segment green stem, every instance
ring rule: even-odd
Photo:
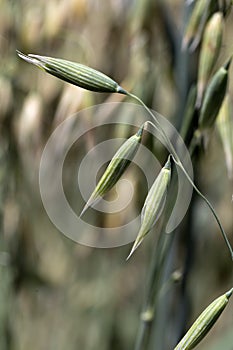
[[[180,165],[180,161],[179,164],[173,157],[174,162],[179,166],[180,166],[182,170],[184,173],[186,177],[192,185],[195,190],[202,199],[206,202],[214,216],[220,228],[222,235],[227,246],[230,252],[232,260],[233,260],[233,253],[231,245],[229,241],[222,225],[212,205],[209,201],[200,191],[194,183],[187,172],[183,166],[181,167]]]
[[[164,223],[160,233],[158,241],[154,247],[154,250],[152,255],[151,262],[149,269],[149,274],[148,278],[145,298],[143,308],[140,319],[140,324],[136,339],[134,350],[144,350],[148,348],[150,341],[151,330],[155,315],[156,315],[157,305],[161,283],[162,283],[165,265],[167,261],[167,256],[171,247],[174,235],[168,235],[164,234],[165,226],[166,224]]]
[[[194,183],[190,176],[185,169],[175,149],[170,140],[163,129],[156,117],[140,98],[135,95],[128,92],[127,91],[127,95],[138,101],[146,110],[152,117],[155,124],[151,122],[148,121],[160,134],[163,138],[163,139],[166,143],[173,157],[173,159],[177,166],[179,166],[194,189],[198,194],[206,203],[214,216],[219,227],[224,240],[230,252],[232,260],[233,260],[233,250],[222,225],[212,205],[206,197],[201,192]]]
[[[179,159],[173,146],[171,143],[170,139],[167,136],[165,132],[161,126],[158,120],[148,107],[140,98],[135,95],[128,92],[127,91],[127,95],[138,101],[146,110],[152,117],[152,119],[154,123],[150,122],[150,123],[159,133],[163,138],[163,139],[166,143],[172,155],[176,157]]]

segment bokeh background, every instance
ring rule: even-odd
[[[24,52],[59,57],[83,63],[104,72],[142,98],[147,105],[168,118],[179,129],[182,123],[182,118],[189,87],[196,78],[198,51],[191,54],[181,51],[182,34],[191,10],[180,0],[153,1],[149,0],[0,0],[0,229],[0,350],[64,350],[85,349],[120,350],[133,349],[138,327],[152,246],[156,240],[156,229],[149,236],[131,260],[125,261],[131,245],[112,249],[97,249],[80,245],[64,237],[50,221],[42,205],[39,189],[38,172],[41,154],[48,138],[56,127],[71,114],[97,103],[123,100],[123,96],[93,93],[66,84],[23,62],[16,54],[16,48]],[[180,320],[188,326],[208,303],[232,286],[232,266],[228,253],[212,215],[202,200],[194,196],[192,205],[184,221],[176,231],[170,261],[170,271],[188,272],[184,285],[180,279],[169,286],[173,295],[159,316],[163,327],[160,335],[164,349],[172,349],[180,336]],[[214,205],[232,242],[233,238],[233,225],[232,182],[228,179],[223,150],[218,133],[213,129],[206,152],[201,152],[195,166],[196,182]],[[232,300],[218,323],[198,349],[215,350],[220,349],[233,350],[233,307]],[[92,134],[83,141],[82,152],[76,150],[67,164],[68,191],[72,197],[74,183],[72,172],[85,152],[97,141]],[[232,51],[233,17],[231,13],[225,21],[224,39],[217,67],[224,62]],[[135,205],[139,211],[145,197],[142,182],[138,181],[135,185],[138,197]],[[99,222],[103,225],[118,225],[123,217],[115,217],[116,222],[110,223],[108,216],[102,215]],[[231,67],[229,91],[233,98],[233,72]],[[157,157],[163,159],[163,151],[158,144]],[[133,178],[136,170],[132,168],[127,174]]]

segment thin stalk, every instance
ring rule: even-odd
[[[163,139],[166,143],[172,155],[174,161],[177,166],[179,166],[194,189],[198,194],[206,203],[214,216],[219,227],[224,240],[230,252],[231,258],[233,261],[233,250],[222,225],[212,205],[206,197],[201,192],[197,187],[184,167],[175,149],[170,140],[163,129],[156,117],[140,98],[137,96],[128,92],[127,91],[127,95],[138,101],[146,110],[152,117],[155,123],[150,122],[163,138]]]
[[[156,312],[157,304],[159,296],[161,282],[163,277],[164,267],[166,262],[166,258],[169,252],[174,235],[168,235],[164,234],[164,230],[162,229],[159,236],[158,243],[155,247],[151,260],[151,264],[149,270],[149,276],[147,284],[146,293],[143,309],[142,313],[141,313],[139,330],[138,331],[135,345],[134,350],[143,350],[148,349],[149,343],[150,342],[151,328],[154,318]]]
[[[151,121],[150,123],[159,133],[163,138],[167,145],[171,154],[177,158],[177,161],[179,158],[170,140],[167,136],[156,117],[151,111],[145,103],[137,96],[128,92],[127,91],[127,95],[138,101],[146,110],[151,116],[153,121],[153,124]]]
[[[233,253],[231,245],[227,237],[223,227],[212,205],[209,201],[200,191],[194,183],[187,172],[186,171],[184,167],[181,168],[187,178],[192,185],[195,190],[202,199],[206,202],[213,214],[220,228],[222,235],[227,246],[230,252],[232,260],[233,260]],[[174,162],[179,166],[180,166],[180,162],[179,164],[173,157]]]

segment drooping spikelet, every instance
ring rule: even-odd
[[[165,204],[168,187],[170,183],[171,175],[171,161],[169,155],[167,162],[161,170],[155,181],[149,191],[144,204],[141,214],[141,226],[139,232],[129,255],[127,259],[129,259],[134,252],[142,242],[144,238],[147,234],[153,227],[159,218],[161,214]]]
[[[207,24],[204,32],[202,45],[201,48],[198,68],[197,99],[197,107],[199,108],[201,105],[203,95],[209,80],[211,76],[212,71],[216,62],[218,58],[221,46],[222,40],[224,23],[223,19],[223,15],[221,12],[217,12],[211,17]]]
[[[80,215],[81,216],[86,211],[88,207],[94,204],[112,188],[116,183],[127,168],[131,162],[137,151],[141,141],[144,127],[144,125],[142,125],[136,134],[132,136],[127,140],[123,144],[118,150],[112,159],[97,185],[86,204]]]
[[[224,99],[227,87],[229,73],[229,69],[231,58],[225,66],[221,67],[214,75],[208,85],[205,93],[203,102],[200,113],[199,121],[199,125],[200,129],[212,128],[218,114],[220,108]]]
[[[200,342],[206,335],[215,323],[225,308],[228,303],[229,299],[233,292],[233,288],[231,290],[214,300],[201,314],[196,320],[188,331],[178,344],[173,350],[190,350],[200,343]]]
[[[224,150],[226,162],[226,165],[229,179],[233,179],[233,113],[232,102],[229,94],[226,94],[225,98],[223,102],[216,120],[217,127],[220,135]]]
[[[190,51],[194,51],[198,45],[201,39],[203,31],[205,27],[206,22],[210,16],[216,8],[217,4],[216,5],[216,0],[197,0],[194,5],[191,16],[185,29],[185,30],[182,42],[182,50],[186,50],[188,47]]]
[[[126,91],[122,88],[113,80],[109,77],[101,72],[87,66],[74,62],[58,58],[54,58],[50,57],[31,54],[26,55],[18,51],[17,52],[18,55],[27,62],[34,64],[48,73],[61,79],[72,84],[88,90],[99,92],[103,92],[118,93],[126,94]]]

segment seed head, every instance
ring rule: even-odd
[[[81,64],[57,58],[36,55],[32,54],[26,55],[18,51],[17,52],[18,55],[27,62],[31,63],[41,68],[48,73],[61,79],[62,80],[85,89],[98,92],[105,92],[126,94],[126,91],[117,84],[116,82],[106,75],[96,70]]]
[[[129,255],[127,261],[142,242],[144,238],[147,234],[153,227],[159,218],[161,214],[165,204],[168,186],[169,186],[171,175],[171,166],[170,155],[165,165],[161,170],[155,181],[149,191],[144,204],[141,214],[141,226],[139,232]]]
[[[198,109],[201,105],[202,98],[207,84],[210,78],[213,69],[216,62],[218,58],[221,46],[222,41],[224,21],[223,20],[223,16],[221,12],[217,12],[211,17],[207,24],[204,32],[202,45],[200,53],[199,65],[198,70],[198,82],[197,105]]]
[[[230,290],[230,291],[221,296],[216,299],[204,310],[191,327],[185,335],[174,349],[175,350],[190,350],[200,343],[200,342],[206,335],[215,323],[225,308],[228,303],[230,296],[232,295],[233,289]]]
[[[230,179],[233,179],[233,111],[231,99],[229,94],[226,94],[226,95],[219,112],[216,120],[217,128],[219,132],[222,142],[224,150],[228,175]]]
[[[94,204],[112,188],[116,183],[125,171],[131,162],[135,155],[137,151],[141,141],[144,127],[144,125],[142,125],[136,134],[132,136],[126,141],[121,146],[113,157],[107,168],[99,181],[95,189],[86,204],[80,215],[81,216],[86,211],[88,207]]]
[[[195,108],[197,92],[196,86],[191,86],[188,96],[183,116],[182,125],[180,132],[180,136],[181,135],[185,142],[189,142],[193,135],[195,128],[196,121],[197,117],[197,109]]]
[[[229,73],[228,72],[230,61],[226,65],[222,67],[215,73],[207,87],[200,113],[199,121],[199,125],[200,129],[212,128],[218,114],[220,108],[224,99],[227,87]]]
[[[201,38],[206,22],[213,11],[216,5],[216,0],[197,0],[194,5],[191,16],[186,27],[182,43],[182,50],[186,50],[188,47],[190,51],[194,51],[198,45],[201,39]]]

